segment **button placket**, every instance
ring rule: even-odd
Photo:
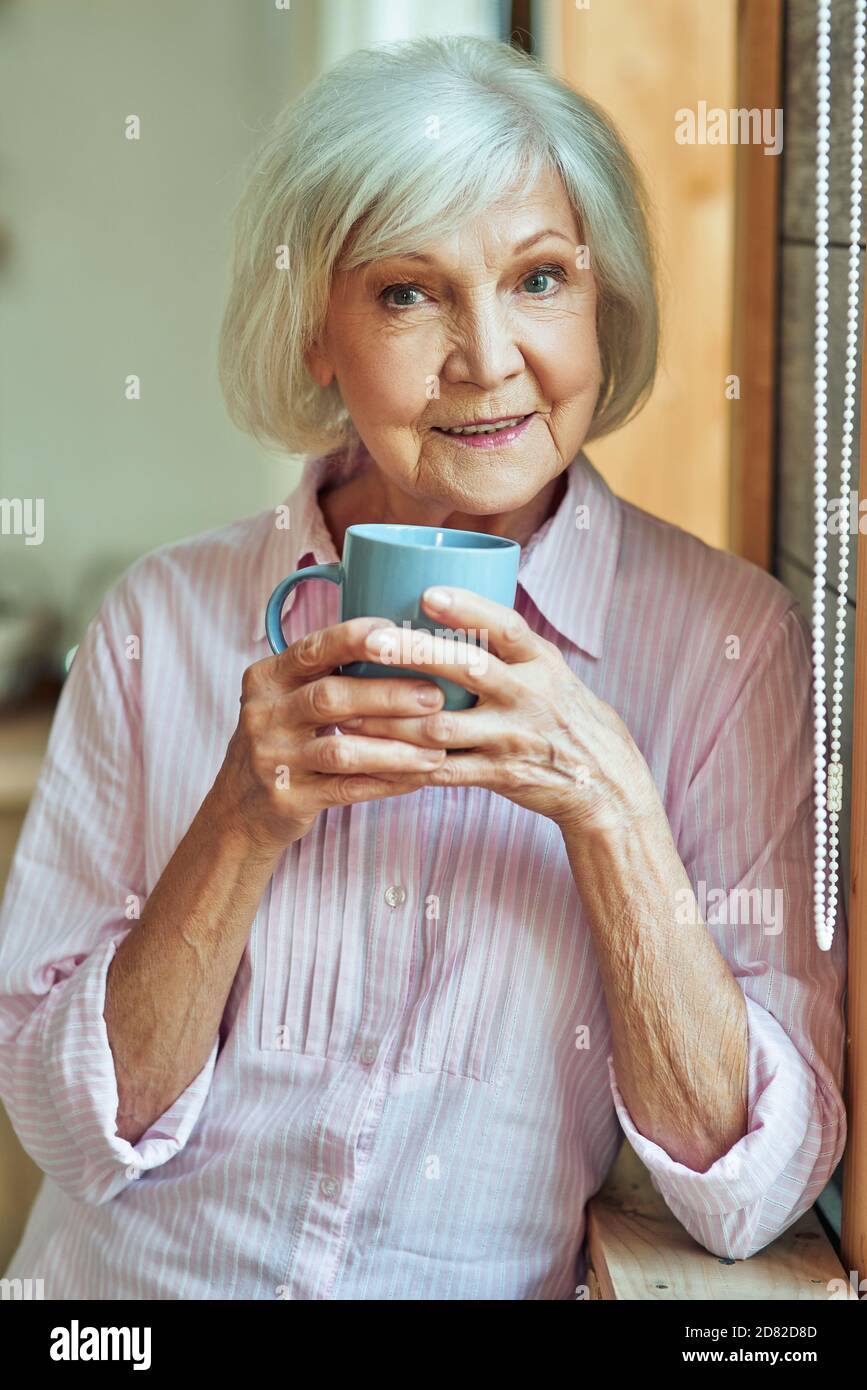
[[[369,887],[367,928],[364,949],[363,1007],[355,1021],[356,1059],[367,1067],[380,1058],[390,1066],[385,1054],[391,1052],[395,1037],[401,1035],[415,963],[416,947],[412,929],[418,835],[414,833],[412,798],[402,798],[403,806],[396,798],[376,801],[374,853],[367,856],[364,866]],[[376,1047],[376,1060],[367,1049]]]
[[[490,860],[481,869],[470,838],[460,833],[461,825],[476,825],[483,840],[493,817],[491,794],[476,788],[440,788],[430,789],[430,823],[438,822],[439,833],[432,837],[430,863],[419,875],[419,906],[421,959],[405,1033],[396,1061],[401,1072],[445,1072],[499,1085],[512,1056],[512,1043],[520,1011],[520,983],[532,950],[531,933],[513,928],[513,940],[507,942],[497,923],[514,916],[516,902],[525,921],[533,923],[533,884],[537,866],[558,862],[558,848],[545,822],[517,808],[504,814],[495,840],[490,840]],[[477,883],[481,871],[486,887],[482,894],[460,887]],[[425,912],[429,894],[435,899],[429,919]]]
[[[422,789],[418,837],[419,857],[416,874],[419,887],[418,913],[413,913],[414,940],[408,1003],[409,1013],[397,1060],[398,1071],[407,1072],[423,1072],[436,1069],[425,1064],[430,1029],[434,1023],[428,1014],[436,988],[435,973],[439,942],[440,923],[425,916],[428,897],[435,885],[447,880],[444,867],[448,859],[449,834],[433,834],[434,827],[442,823],[443,812],[452,802],[459,789],[441,787]]]

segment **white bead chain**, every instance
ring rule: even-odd
[[[831,0],[819,0],[817,22],[816,287],[815,435],[815,558],[813,600],[813,653],[815,805],[815,931],[819,949],[828,950],[832,946],[836,916],[838,881],[839,817],[842,806],[843,767],[840,757],[849,553],[849,502],[859,327],[859,279],[862,184],[862,140],[865,63],[865,0],[855,0],[849,261],[845,388],[840,480],[839,555],[831,711],[830,761],[826,760],[825,657],[825,590],[827,578],[827,436],[828,432],[827,385],[829,277],[829,201]]]

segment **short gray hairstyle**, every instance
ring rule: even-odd
[[[531,184],[548,169],[559,173],[577,219],[597,287],[597,331],[603,378],[587,440],[612,432],[642,407],[653,388],[659,353],[658,263],[650,227],[650,202],[643,179],[612,119],[596,103],[569,87],[536,60],[504,43],[469,36],[424,37],[355,51],[328,70],[278,114],[255,158],[248,184],[235,210],[232,278],[219,339],[219,378],[231,419],[267,448],[289,453],[330,452],[358,438],[335,382],[323,389],[311,377],[304,356],[325,322],[333,272],[412,250],[452,232],[502,199],[504,187]]]

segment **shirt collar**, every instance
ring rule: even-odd
[[[518,581],[544,618],[566,639],[592,657],[600,657],[614,589],[622,528],[621,503],[583,453],[579,451],[567,469],[567,489],[556,512],[540,527],[522,550]],[[303,566],[336,562],[340,559],[316,497],[320,488],[348,481],[370,461],[363,450],[350,455],[345,450],[308,459],[296,487],[272,514],[257,570],[262,588],[257,588],[255,615],[251,615],[254,641],[265,640],[264,615],[269,597],[280,580]],[[287,597],[283,614],[289,613],[298,591],[296,587]]]

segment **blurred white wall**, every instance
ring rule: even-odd
[[[500,0],[294,0],[286,10],[266,0],[0,0],[0,175],[5,190],[0,231],[5,248],[0,274],[0,497],[44,498],[45,539],[27,547],[22,536],[0,534],[0,596],[52,604],[65,619],[64,646],[75,642],[105,588],[129,561],[159,545],[276,504],[293,484],[298,467],[267,455],[228,423],[216,378],[216,338],[227,283],[230,211],[241,189],[243,162],[277,108],[341,54],[371,41],[447,31],[500,34]],[[141,400],[125,400],[124,381],[133,372],[141,377]],[[141,139],[126,140],[123,125],[131,113],[141,118]]]
[[[420,0],[353,0],[318,0],[317,50],[316,58],[325,67],[353,49],[377,40],[410,38],[420,33],[470,33],[499,36],[499,12],[509,7],[499,5],[496,0]]]

